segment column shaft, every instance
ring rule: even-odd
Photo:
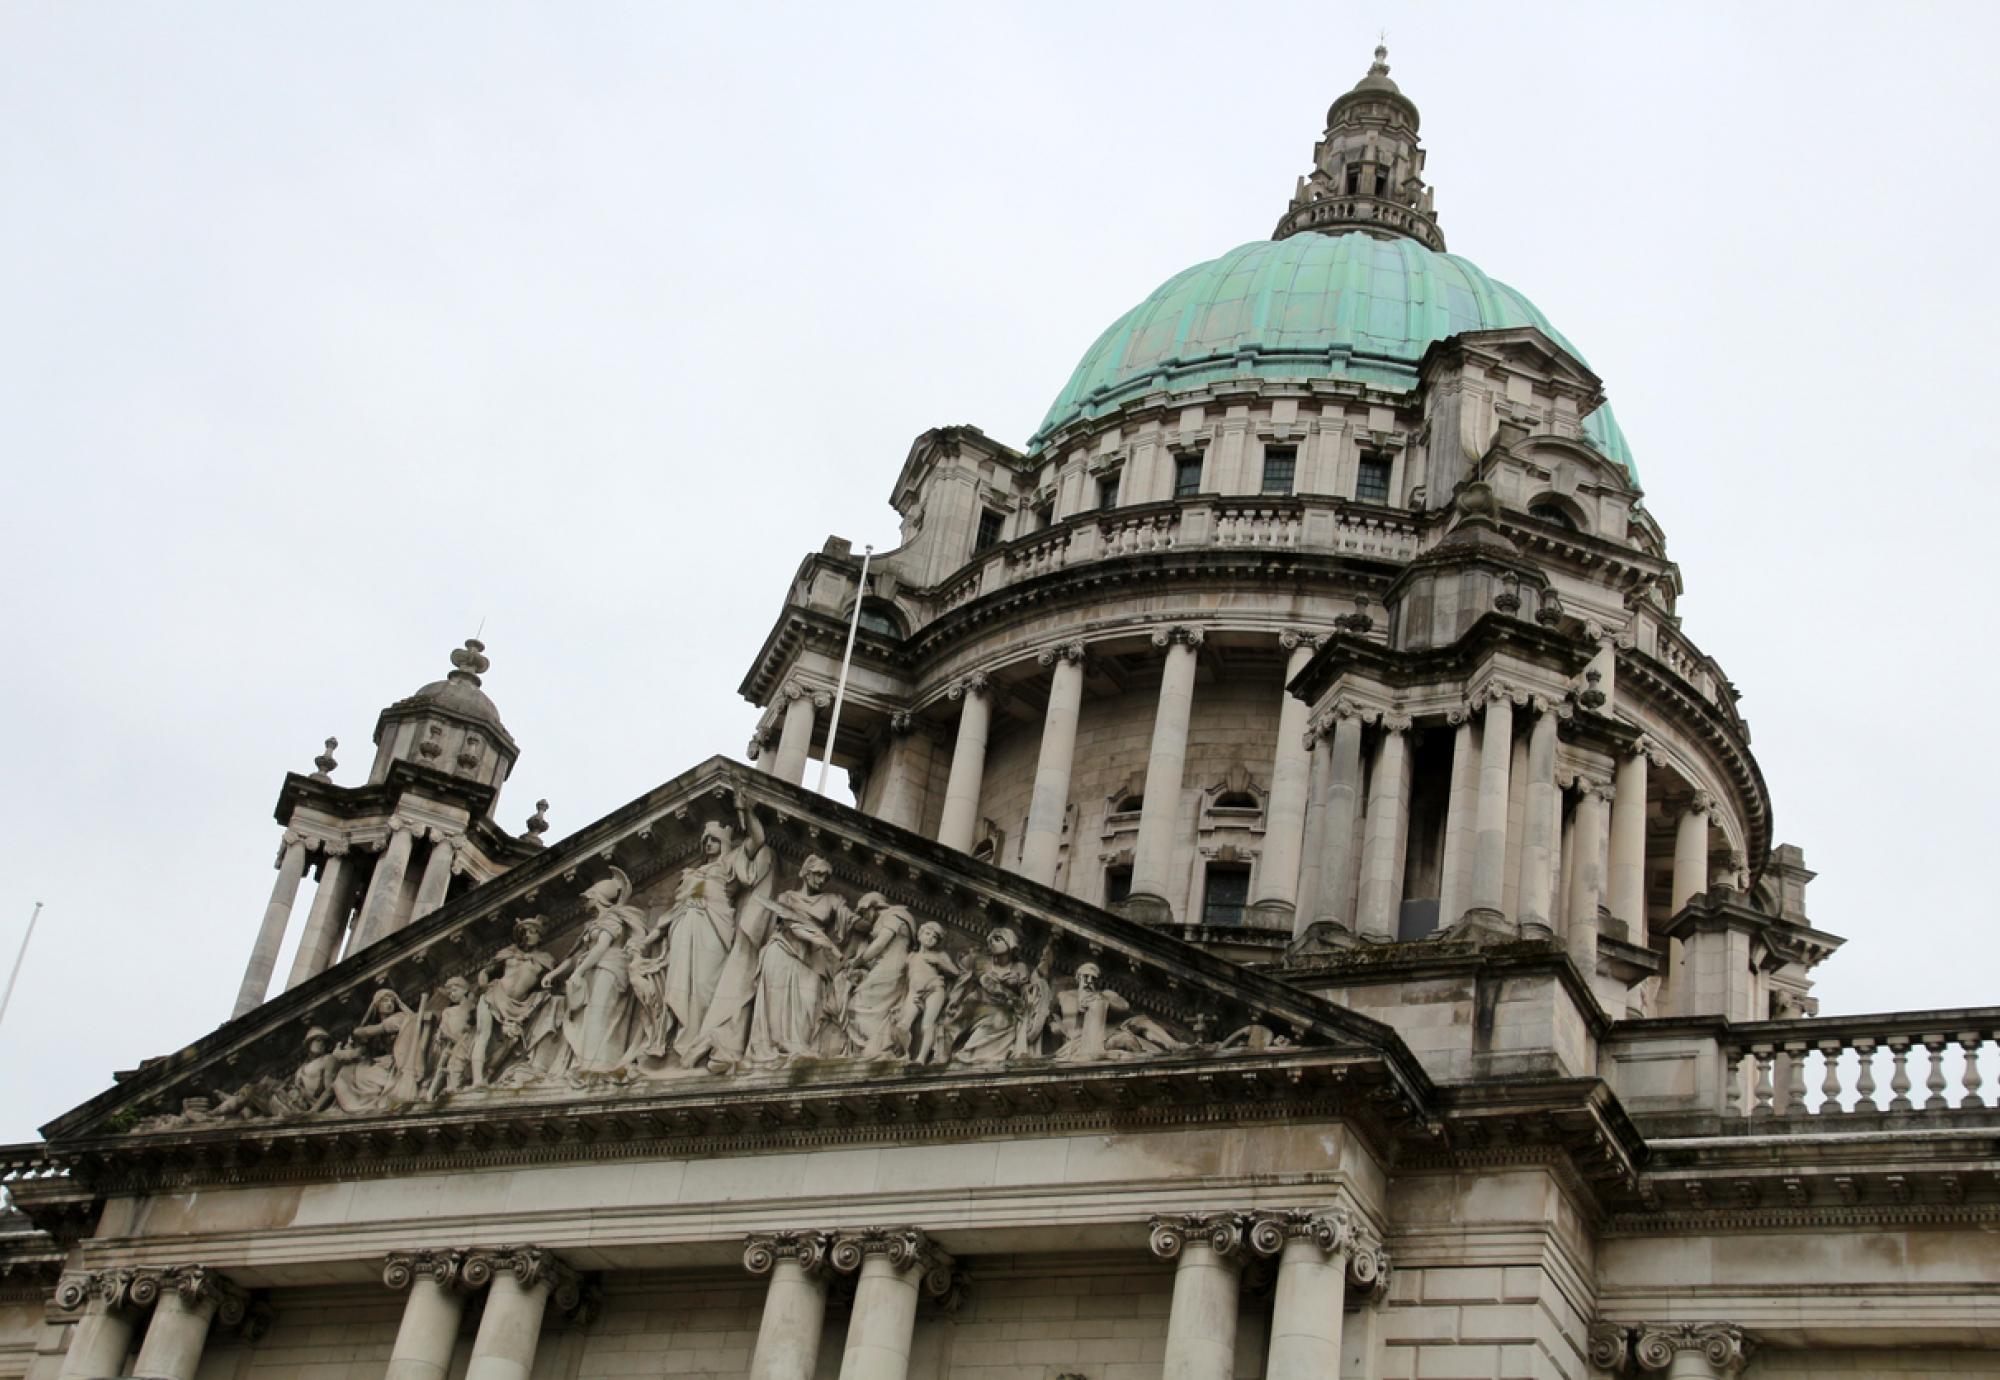
[[[909,715],[899,713],[892,719],[888,742],[884,752],[887,774],[877,804],[877,817],[885,822],[914,831],[921,826],[920,795],[915,760],[920,744],[916,727]]]
[[[1281,708],[1267,801],[1263,856],[1259,865],[1253,906],[1296,914],[1312,758],[1303,741],[1309,712],[1305,702],[1281,688]],[[1302,640],[1292,650],[1284,673],[1287,687],[1314,655],[1315,643]]]
[[[412,1280],[408,1297],[384,1380],[442,1380],[448,1371],[459,1333],[465,1300],[462,1292],[423,1275]]]
[[[1326,845],[1326,817],[1330,785],[1332,748],[1330,736],[1317,734],[1311,753],[1298,891],[1292,925],[1294,940],[1302,937],[1317,916],[1324,880]]]
[[[351,910],[351,876],[346,855],[328,855],[323,862],[306,928],[301,938],[287,982],[287,990],[324,970],[330,963]]]
[[[449,840],[440,839],[434,842],[423,872],[407,923],[412,923],[433,911],[443,904],[449,889],[455,853],[455,848]]]
[[[1512,740],[1513,705],[1504,692],[1495,691],[1485,704],[1482,731],[1472,876],[1468,895],[1469,909],[1485,910],[1496,916],[1504,914],[1505,871]]]
[[[396,913],[400,908],[402,888],[413,845],[413,834],[408,828],[395,828],[376,865],[362,908],[354,940],[347,951],[356,952],[397,929]]]
[[[1342,1253],[1328,1253],[1310,1238],[1294,1238],[1286,1242],[1279,1260],[1265,1380],[1327,1380],[1340,1374],[1346,1260]]]
[[[1052,657],[1052,678],[1021,856],[1020,873],[1028,879],[1047,885],[1054,885],[1059,862],[1062,835],[1067,809],[1083,683],[1080,647],[1072,657],[1067,650]]]
[[[295,839],[285,847],[274,884],[231,1015],[240,1016],[263,1002],[281,949],[298,888],[306,867],[307,851],[304,840]]]
[[[133,1313],[126,1308],[113,1305],[100,1298],[91,1298],[75,1328],[60,1373],[62,1380],[102,1380],[123,1375],[136,1323]]]
[[[1355,927],[1356,873],[1355,828],[1359,811],[1362,772],[1361,761],[1362,726],[1358,717],[1350,713],[1338,717],[1334,730],[1325,818],[1325,857],[1316,919],[1329,919],[1351,933]]]
[[[1615,796],[1612,805],[1608,887],[1610,913],[1625,926],[1625,939],[1636,944],[1647,943],[1645,898],[1646,803],[1648,764],[1644,753],[1635,753],[1619,761],[1615,781]]]
[[[861,1266],[838,1380],[906,1380],[917,1305],[918,1279],[915,1270],[899,1270],[885,1254],[870,1254]]]
[[[1454,924],[1466,909],[1475,839],[1479,768],[1476,730],[1469,716],[1455,728],[1441,871],[1439,928]]]
[[[511,1271],[501,1270],[494,1273],[464,1380],[526,1380],[532,1368],[550,1287],[545,1279],[525,1288]]]
[[[1186,638],[1168,641],[1151,743],[1140,822],[1135,843],[1131,898],[1165,908],[1178,822],[1197,657],[1195,641]]]
[[[789,700],[784,713],[773,774],[795,785],[802,784],[809,756],[816,715],[816,697],[813,692],[806,691]]]
[[[1397,937],[1404,876],[1410,767],[1405,729],[1385,720],[1377,748],[1369,792],[1357,906],[1357,930],[1363,938],[1378,942],[1393,942]]]
[[[1559,796],[1554,783],[1558,716],[1549,707],[1539,706],[1531,710],[1533,718],[1529,733],[1517,894],[1517,919],[1525,935],[1553,935],[1552,900],[1559,819]]]
[[[132,1373],[144,1380],[192,1380],[199,1366],[210,1324],[220,1301],[211,1294],[191,1303],[172,1286],[161,1288]]]
[[[1681,814],[1677,825],[1674,856],[1670,913],[1678,914],[1692,897],[1708,890],[1708,822],[1705,806],[1698,805]]]
[[[981,685],[967,684],[960,689],[961,708],[938,835],[940,844],[968,853],[974,846],[990,722],[990,693]]]
[[[1235,1262],[1219,1256],[1207,1243],[1191,1240],[1184,1245],[1177,1260],[1161,1380],[1231,1380],[1233,1373],[1238,1308],[1239,1268]]]
[[[820,1271],[809,1271],[796,1259],[779,1258],[773,1266],[748,1380],[812,1380],[816,1370],[825,1312],[826,1279]]]
[[[1604,887],[1605,806],[1603,786],[1583,780],[1575,809],[1566,949],[1587,982],[1594,985],[1597,979],[1597,958],[1599,935],[1598,911]]]

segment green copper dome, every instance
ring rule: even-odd
[[[1416,367],[1429,344],[1466,331],[1531,325],[1584,359],[1529,300],[1459,256],[1430,250],[1410,239],[1383,241],[1357,231],[1339,235],[1303,233],[1278,241],[1254,241],[1172,277],[1109,327],[1083,357],[1028,447],[1036,451],[1056,429],[1080,417],[1098,416],[1144,393],[1246,376],[1276,379],[1343,377],[1390,389],[1411,390],[1417,385]],[[1585,419],[1588,442],[1637,478],[1636,466],[1608,404]]]

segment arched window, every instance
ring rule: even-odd
[[[1533,503],[1528,510],[1530,517],[1555,525],[1572,532],[1581,532],[1580,526],[1572,514],[1563,506],[1553,501],[1544,500]]]
[[[1253,794],[1247,791],[1233,791],[1224,793],[1216,797],[1212,804],[1212,809],[1231,809],[1253,811],[1260,809],[1259,802]]]
[[[900,640],[905,634],[900,620],[892,606],[885,601],[870,599],[862,604],[858,621],[861,628],[891,638]]]

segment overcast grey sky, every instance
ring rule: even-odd
[[[754,714],[734,693],[801,557],[831,533],[893,546],[888,490],[914,435],[964,421],[1019,445],[1103,325],[1177,270],[1269,233],[1324,121],[1387,27],[1395,78],[1419,104],[1450,247],[1535,299],[1604,377],[1687,585],[1686,629],[1736,680],[1775,799],[1777,836],[1806,848],[1814,923],[1849,937],[1819,986],[1827,1013],[2000,1002],[2000,944],[1983,870],[1996,845],[1991,582],[1996,200],[1991,70],[2000,6],[1082,3],[968,7],[422,4],[94,6],[13,2],[0,11],[0,504],[8,593],[0,607],[0,961],[10,961],[35,899],[49,903],[0,1042],[0,1138],[11,1140],[225,1018],[272,878],[277,787],[336,733],[344,782],[364,775],[375,712],[446,670],[446,651],[485,620],[490,690],[524,751],[500,813],[513,829],[545,794],[559,837],[713,753],[740,754]]]

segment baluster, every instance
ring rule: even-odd
[[[1981,1093],[1982,1078],[1978,1063],[1981,1050],[1984,1042],[1980,1033],[1975,1031],[1958,1034],[1957,1040],[1964,1054],[1965,1060],[1961,1075],[1961,1109],[1982,1107],[1986,1104]]]
[[[1859,1059],[1858,1077],[1856,1083],[1856,1100],[1853,1110],[1857,1112],[1879,1112],[1881,1108],[1875,1099],[1876,1085],[1874,1073],[1874,1057],[1877,1046],[1874,1039],[1864,1037],[1855,1039],[1852,1043]]]
[[[1803,1115],[1808,1111],[1805,1099],[1806,1081],[1805,1058],[1809,1045],[1804,1041],[1792,1041],[1785,1044],[1786,1063],[1784,1101],[1781,1110],[1784,1115]]]
[[[1910,1043],[1908,1037],[1894,1036],[1886,1040],[1892,1054],[1892,1071],[1890,1086],[1892,1095],[1888,1110],[1892,1112],[1909,1111],[1913,1108],[1908,1095],[1911,1085],[1907,1065],[1908,1052]]]
[[[1818,1111],[1820,1115],[1839,1115],[1844,1110],[1841,1104],[1841,1073],[1839,1063],[1845,1043],[1838,1039],[1823,1039],[1816,1044],[1824,1062],[1820,1091],[1823,1099]]]
[[[1947,1084],[1944,1068],[1943,1057],[1947,1042],[1942,1034],[1920,1037],[1928,1054],[1928,1070],[1926,1085],[1929,1094],[1925,1104],[1925,1111],[1940,1111],[1948,1109],[1949,1103],[1944,1094]]]
[[[1725,1089],[1725,1115],[1731,1118],[1741,1118],[1745,1116],[1742,1066],[1744,1054],[1740,1049],[1726,1053]]]
[[[1752,1115],[1759,1117],[1772,1115],[1774,1090],[1773,1083],[1775,1056],[1772,1046],[1760,1046],[1751,1047],[1750,1053],[1754,1063],[1754,1103]]]

